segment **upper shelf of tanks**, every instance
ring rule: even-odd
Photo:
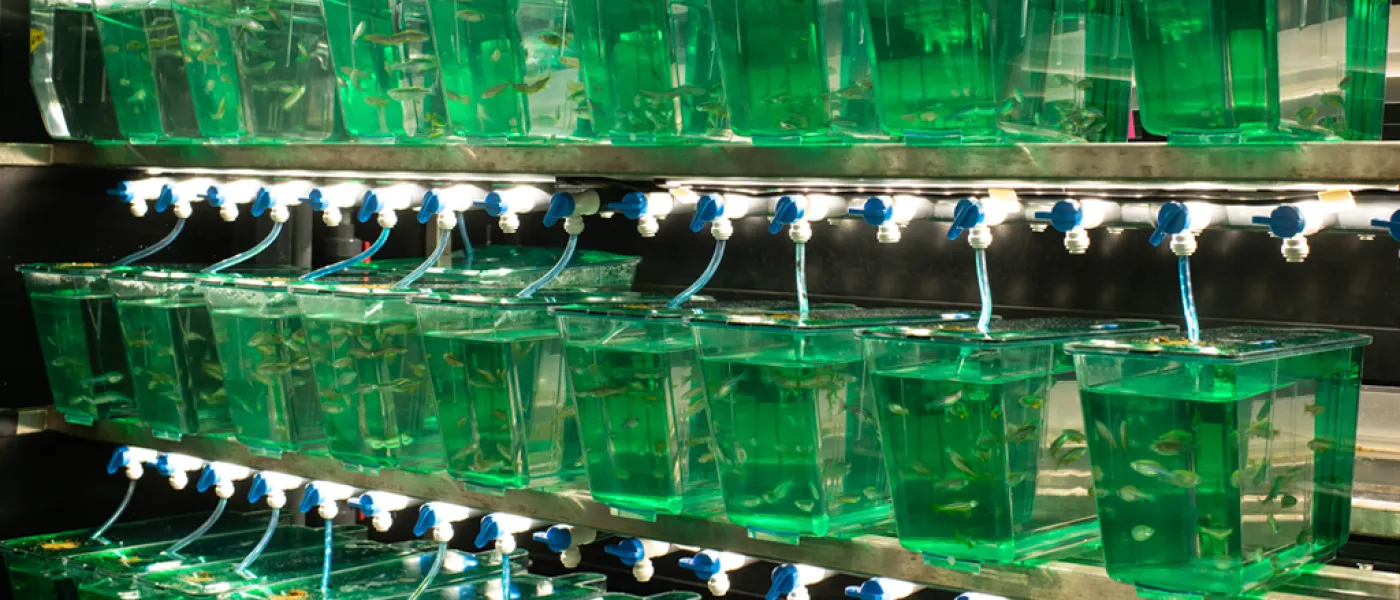
[[[31,81],[47,130],[56,139],[94,142],[12,150],[11,162],[155,167],[519,173],[578,176],[773,178],[1017,182],[1086,187],[1150,183],[1171,188],[1233,183],[1242,188],[1350,185],[1389,189],[1388,169],[1400,156],[1400,147],[1378,143],[1382,132],[1390,5],[1382,0],[1366,0],[1350,11],[1312,10],[1301,0],[1228,11],[1204,1],[1185,7],[1143,0],[1069,4],[999,13],[974,2],[963,16],[946,16],[934,2],[894,5],[857,0],[799,0],[774,6],[726,0],[689,4],[526,2],[486,7],[395,1],[387,14],[375,3],[306,1],[243,3],[229,0],[156,2],[36,3],[32,10]],[[1150,136],[1168,144],[1125,144]]]

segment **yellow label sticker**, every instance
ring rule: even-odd
[[[30,53],[34,52],[40,44],[41,45],[44,41],[46,36],[45,31],[41,29],[31,28],[29,38],[29,49]]]

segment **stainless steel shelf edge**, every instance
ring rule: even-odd
[[[0,143],[0,166],[49,166],[52,161],[53,147],[48,144],[18,143]]]
[[[987,567],[975,574],[927,566],[918,554],[902,549],[892,537],[864,536],[848,540],[812,539],[793,546],[750,539],[742,528],[717,520],[661,516],[654,523],[616,517],[581,491],[509,491],[499,496],[470,492],[445,476],[386,470],[375,476],[345,470],[332,458],[290,454],[278,460],[254,455],[230,438],[190,436],[177,443],[153,437],[147,429],[135,422],[99,422],[92,426],[73,425],[63,420],[52,408],[30,409],[45,414],[42,419],[32,416],[24,420],[29,423],[42,423],[47,430],[83,438],[183,453],[205,459],[227,461],[261,470],[269,469],[310,478],[331,480],[364,489],[391,491],[417,498],[443,500],[489,511],[503,511],[544,521],[583,525],[610,532],[706,548],[717,548],[781,562],[803,563],[844,572],[890,577],[948,590],[973,590],[1010,597],[1062,600],[1137,598],[1133,587],[1110,580],[1102,568],[1087,562],[1051,561],[1035,567]],[[1363,582],[1368,593],[1353,593],[1352,597],[1396,598],[1400,591],[1400,576],[1323,565],[1312,569],[1306,576],[1309,589],[1339,589],[1355,589]],[[1264,598],[1299,598],[1295,588],[1264,594]]]
[[[759,147],[746,145],[633,147],[602,145],[508,146],[443,145],[439,146],[305,145],[253,146],[206,145],[146,146],[67,143],[53,145],[53,164],[110,167],[151,167],[198,169],[307,170],[385,172],[436,172],[460,174],[541,174],[565,177],[780,179],[897,180],[1006,183],[1032,181],[1040,183],[1189,185],[1220,182],[1266,187],[1341,184],[1390,188],[1400,181],[1393,168],[1400,163],[1400,143],[1358,142],[1354,143],[1309,143],[1290,145],[1186,147],[1152,143],[1114,144],[1056,144],[1013,146],[924,147],[877,145],[806,147]]]

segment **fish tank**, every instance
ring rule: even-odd
[[[985,335],[970,324],[874,328],[862,333],[890,481],[895,519],[901,545],[923,554],[928,564],[979,572],[982,564],[1027,563],[1078,546],[1098,544],[1099,530],[1093,498],[1081,491],[1092,487],[1082,415],[1071,359],[1062,349],[1066,343],[1081,340],[1174,333],[1176,329],[1151,320],[1027,319],[994,321]]]
[[[0,554],[8,571],[11,592],[15,600],[41,600],[77,597],[75,575],[83,575],[82,571],[69,572],[65,564],[70,561],[80,561],[84,556],[122,550],[129,551],[153,546],[163,549],[201,526],[208,519],[209,514],[189,514],[142,521],[116,523],[100,538],[95,538],[96,527],[12,539],[0,542]],[[243,531],[264,531],[270,512],[243,513],[228,511],[206,533],[212,536]],[[287,526],[294,515],[285,514],[281,523]]]
[[[448,474],[477,492],[502,493],[506,490],[564,485],[582,477],[584,468],[576,410],[567,392],[563,341],[550,308],[569,303],[618,304],[638,301],[640,297],[632,294],[600,294],[576,293],[520,299],[514,296],[438,292],[408,298],[408,303],[416,313],[443,440]]]
[[[780,2],[755,2],[748,0],[712,0],[716,43],[730,124],[735,134],[760,145],[826,144],[888,139],[878,126],[864,2],[857,0],[788,0]]]
[[[1182,144],[1259,143],[1329,140],[1376,140],[1381,139],[1390,5],[1386,0],[1365,0],[1342,4],[1284,0],[1266,5],[1225,0],[1125,0],[1136,69],[1137,97],[1144,129]]]
[[[122,135],[131,143],[152,143],[159,142],[186,143],[200,138],[201,134],[187,74],[181,39],[171,0],[94,0],[96,23],[101,42],[108,88]]]
[[[330,454],[348,469],[374,475],[384,468],[437,473],[444,468],[443,442],[433,390],[428,379],[428,363],[417,318],[406,299],[425,291],[421,289],[396,289],[387,284],[301,284],[290,287],[302,315]]]
[[[1349,536],[1361,365],[1369,336],[1315,328],[1235,327],[1202,331],[1199,344],[1174,336],[1069,343],[1080,391],[1105,563],[1110,578],[1137,586],[1141,595],[1237,595],[1276,583],[1297,573],[1296,566],[1331,559]]]
[[[92,2],[72,0],[31,0],[29,4],[30,18],[29,56],[30,84],[41,113],[45,128],[52,138],[100,141],[116,141],[121,139],[114,100],[107,87],[103,46],[98,32],[96,15]]]
[[[1123,6],[1129,0],[1058,0],[1012,5],[982,0],[898,0],[867,4],[880,121],[884,130],[912,145],[971,144],[1037,142],[1102,142],[1127,140],[1133,67]]]
[[[441,71],[450,134],[477,143],[542,143],[585,140],[595,137],[581,76],[578,32],[564,0],[475,0],[469,4],[448,0],[427,0]]]
[[[128,269],[114,272],[107,278],[116,298],[116,309],[131,375],[139,417],[156,437],[176,441],[189,434],[215,434],[232,432],[232,424],[222,368],[208,307],[198,287],[199,280],[209,277],[198,272],[172,269]]]
[[[335,102],[338,83],[320,0],[174,0],[192,92],[202,130],[215,139],[226,140],[236,137],[241,142],[268,143],[325,141],[337,134],[339,125]]]
[[[435,267],[426,270],[425,277],[456,282],[463,287],[486,290],[521,290],[537,280],[554,267],[564,252],[560,248],[491,245],[475,248],[470,262],[462,251],[450,255],[453,266],[449,268]],[[565,269],[541,291],[564,291],[581,289],[602,290],[626,290],[631,288],[640,258],[592,250],[577,250]],[[406,274],[421,265],[422,259],[381,259],[353,267],[347,273]]]
[[[184,548],[177,554],[165,554],[165,546],[150,546],[90,554],[68,560],[68,570],[91,572],[87,577],[74,577],[80,581],[77,597],[81,600],[129,600],[132,596],[142,594],[135,579],[145,574],[227,563],[234,567],[259,544],[264,531],[248,530],[224,535],[205,535]],[[266,545],[266,552],[296,551],[320,556],[324,541],[324,531],[320,528],[289,525],[277,529]],[[365,537],[365,527],[341,527],[337,537],[343,541],[342,535]]]
[[[570,393],[577,409],[590,495],[616,515],[653,521],[657,514],[717,515],[723,508],[706,392],[695,350],[695,340],[685,320],[715,307],[711,303],[691,301],[687,306],[668,310],[664,304],[566,305],[554,310],[564,341],[564,354]]]
[[[697,0],[647,0],[639,2],[610,2],[603,0],[575,2],[571,8],[579,30],[589,33],[580,39],[580,54],[586,95],[595,133],[617,145],[681,144],[706,140],[723,140],[729,136],[728,117],[720,74],[713,20],[707,3]]]
[[[553,577],[527,574],[511,575],[509,580],[510,591],[508,597],[503,591],[503,579],[499,577],[456,584],[437,588],[438,597],[460,600],[498,600],[506,597],[516,600],[548,599],[553,600],[592,600],[605,597],[606,576],[597,573],[577,572]],[[383,598],[404,599],[405,595],[394,595]]]
[[[333,63],[336,67],[340,104],[347,133],[361,141],[406,142],[441,140],[449,134],[446,100],[440,78],[439,62],[431,27],[428,0],[395,0],[391,2],[372,2],[365,0],[322,0]]]
[[[210,277],[201,283],[200,290],[208,304],[211,323],[219,353],[229,410],[237,439],[256,455],[280,458],[284,452],[327,453],[328,434],[324,426],[321,400],[313,368],[307,328],[296,300],[288,288],[295,283],[287,278],[233,277]]]
[[[867,393],[862,351],[857,331],[881,325],[934,323],[972,320],[976,315],[904,309],[842,309],[814,309],[806,315],[762,310],[707,313],[691,318],[714,437],[712,446],[719,472],[727,518],[746,529],[751,537],[794,544],[802,537],[849,537],[889,524],[890,499],[873,394]]]
[[[143,599],[166,597],[181,598],[222,598],[245,589],[266,587],[286,582],[320,577],[323,567],[324,555],[322,551],[309,552],[293,550],[277,552],[266,552],[243,573],[237,571],[237,563],[229,562],[193,566],[145,574],[134,580]],[[396,562],[408,556],[434,552],[437,545],[429,540],[414,540],[390,544],[361,539],[350,539],[333,541],[331,560],[333,572],[390,562]]]
[[[56,410],[67,422],[89,426],[97,420],[130,417],[136,414],[133,384],[116,310],[115,298],[107,279],[107,275],[120,268],[87,263],[20,264],[18,271],[22,274],[32,307],[40,351]]]
[[[386,600],[392,598],[406,598],[412,595],[436,558],[436,550],[332,572],[325,591],[321,590],[321,575],[259,587],[246,588],[230,593],[220,595],[220,599],[239,600],[264,599],[268,600],[334,598],[341,600]],[[458,597],[441,592],[456,586],[500,579],[502,560],[498,553],[492,552],[467,553],[449,549],[440,569],[424,593],[436,597]],[[524,572],[527,553],[522,550],[510,555],[513,571]]]

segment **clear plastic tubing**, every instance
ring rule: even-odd
[[[426,260],[401,280],[394,284],[393,289],[405,289],[409,287],[426,273],[428,269],[437,263],[446,249],[450,245],[451,235],[441,235],[433,252]]]
[[[564,253],[556,264],[544,275],[517,294],[518,298],[530,298],[539,290],[554,280],[567,266],[572,259],[575,252],[578,240],[578,235],[570,235]]]
[[[321,596],[326,597],[328,588],[331,570],[333,523],[331,519],[326,519],[324,525],[323,564],[320,586]]]
[[[726,244],[726,240],[717,240],[712,258],[707,267],[700,277],[687,288],[668,302],[666,306],[669,309],[676,309],[686,302],[707,284],[715,274],[721,262]]]
[[[1183,256],[1178,259],[1178,268],[1182,303],[1188,338],[1190,342],[1194,344],[1200,342],[1200,328],[1191,281],[1189,257]]]
[[[137,480],[130,480],[126,493],[116,509],[112,514],[92,535],[89,539],[103,542],[107,542],[101,536],[117,521],[124,512],[133,496],[136,488]],[[182,218],[181,223],[184,223]]]
[[[391,228],[383,228],[375,242],[368,248],[355,256],[313,271],[301,277],[300,281],[315,281],[321,277],[341,271],[353,265],[363,261],[374,255],[387,241]]]
[[[975,258],[976,272],[981,308],[976,326],[979,333],[987,336],[992,315],[992,300],[987,271],[986,260],[986,250],[980,248],[975,250]]]
[[[799,315],[804,318],[808,315],[810,309],[807,291],[806,275],[805,243],[795,243],[795,270]]]
[[[178,541],[169,548],[162,552],[162,554],[169,555],[175,555],[181,550],[196,541],[211,529],[222,515],[226,507],[228,500],[225,498],[220,498],[211,516],[193,532],[182,539]]]
[[[283,224],[279,222],[274,224],[273,228],[265,238],[255,246],[244,252],[219,262],[203,269],[202,273],[217,273],[229,267],[234,266],[252,258],[263,251],[273,243],[279,235],[283,228]]]
[[[251,552],[240,562],[235,571],[241,573],[251,566],[259,557],[265,549],[275,532],[280,514],[280,509],[274,508],[271,512],[268,526],[264,534]]]
[[[136,262],[142,260],[167,247],[178,237],[186,223],[186,219],[180,217],[171,231],[162,239],[153,245],[133,253],[114,262],[114,266],[125,266]]]
[[[464,270],[471,270],[474,260],[474,249],[469,236],[465,222],[465,213],[457,220],[457,230],[463,242],[466,261]]]
[[[407,600],[418,600],[432,583],[439,572],[445,559],[445,555],[448,550],[446,542],[440,542],[433,562],[422,580]],[[508,560],[504,561],[508,564]]]

